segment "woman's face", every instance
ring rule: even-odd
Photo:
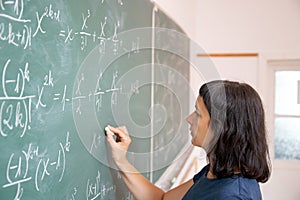
[[[195,111],[189,115],[186,119],[187,121],[190,125],[190,129],[192,137],[192,144],[196,146],[202,147],[207,150],[209,140],[208,136],[210,120],[210,116],[201,96],[198,96],[195,107]]]

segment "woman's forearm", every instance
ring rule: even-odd
[[[157,187],[147,179],[141,174],[139,173],[135,167],[130,164],[127,160],[123,160],[122,162],[116,164],[118,167],[120,171],[122,177],[125,183],[130,191],[137,200],[159,200],[163,199],[164,195],[164,191]]]
[[[126,153],[130,144],[131,140],[128,133],[124,129],[120,128],[116,128],[109,126],[108,129],[107,140],[110,145],[111,150],[112,158],[119,169],[122,177],[124,181],[128,188],[137,200],[145,200],[149,199],[154,200],[159,200],[164,198],[164,192],[153,184],[151,182],[138,172],[138,171],[134,166],[130,164],[126,158]],[[115,140],[112,135],[114,135],[118,138]]]

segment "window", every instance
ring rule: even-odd
[[[275,159],[288,160],[300,160],[300,71],[287,71],[279,70],[275,72],[275,108],[274,119],[275,141]]]

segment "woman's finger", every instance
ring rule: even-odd
[[[127,130],[126,126],[122,126],[118,128],[121,129],[125,134],[129,136],[128,130]]]
[[[106,135],[107,141],[111,144],[109,145],[114,145],[116,143],[115,139],[114,139],[112,134],[111,134],[107,131],[106,130]]]
[[[120,129],[122,128],[116,128],[109,125],[108,124],[109,129],[116,135],[118,140],[121,141],[126,141],[129,137],[128,133],[127,135],[123,130]]]

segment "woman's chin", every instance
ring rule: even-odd
[[[192,137],[191,142],[192,145],[197,146],[198,146],[195,141],[194,137]]]

